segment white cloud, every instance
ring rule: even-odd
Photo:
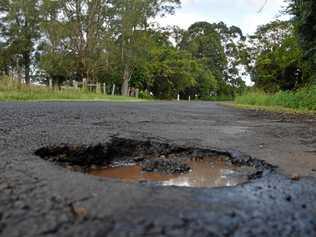
[[[284,5],[284,0],[269,0],[262,11],[258,12],[264,4],[266,0],[220,0],[222,1],[214,0],[182,0],[182,8],[177,10],[175,16],[168,16],[159,20],[159,23],[164,26],[169,25],[176,25],[182,28],[187,28],[192,24],[198,21],[205,21],[214,22],[223,21],[230,25],[240,26],[245,33],[253,33],[259,25],[267,23],[275,18],[279,15],[281,10]]]

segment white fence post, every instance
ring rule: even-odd
[[[112,96],[116,95],[115,94],[115,90],[116,86],[117,85],[113,84],[112,91]]]
[[[107,94],[106,87],[106,83],[103,83],[103,92],[105,96]]]
[[[87,86],[87,79],[85,78],[84,77],[82,82],[83,84],[83,85],[84,90]]]
[[[50,77],[49,82],[49,88],[52,89],[53,87],[53,81]]]
[[[75,89],[78,89],[78,82],[74,80],[73,81],[73,85]]]

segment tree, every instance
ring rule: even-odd
[[[137,66],[144,53],[146,53],[146,46],[141,42],[145,42],[143,37],[146,37],[146,32],[149,27],[149,20],[153,19],[158,15],[173,13],[175,7],[180,4],[180,0],[113,0],[112,4],[115,11],[115,17],[113,25],[115,34],[119,44],[120,60],[122,75],[122,84],[121,91],[122,95],[128,95],[128,91],[129,81],[131,80],[133,72]]]
[[[25,1],[23,0],[0,0],[0,13],[1,29],[0,37],[4,38],[6,42],[7,51],[6,52],[11,59],[11,68],[15,68],[18,74],[20,73],[20,64],[23,66],[24,78],[27,84],[31,83],[30,82],[32,60],[34,59],[35,45],[36,41],[39,39],[40,35],[39,27],[40,19],[39,8],[40,10],[40,1],[34,0]]]
[[[107,70],[109,66],[109,52],[108,48],[110,44],[110,33],[108,30],[108,24],[111,17],[110,12],[111,10],[107,1],[99,0],[81,0],[51,1],[47,0],[43,2],[42,10],[43,14],[42,30],[45,36],[45,39],[42,45],[42,65],[46,71],[49,65],[49,73],[52,78],[56,77],[60,78],[62,72],[65,77],[71,75],[79,80],[87,79],[90,82],[96,82],[98,74]],[[56,63],[56,59],[60,62],[67,62],[64,68],[57,62],[55,70],[51,65]],[[63,72],[69,70],[69,65],[71,65],[71,74]]]
[[[191,53],[193,57],[202,65],[204,65],[204,69],[209,71],[213,76],[218,83],[219,86],[224,79],[224,72],[227,67],[227,58],[225,54],[225,50],[222,44],[220,34],[216,30],[213,25],[207,22],[198,22],[189,27],[188,32],[184,32],[179,48],[187,51]],[[217,88],[220,90],[220,87]]]
[[[286,38],[280,44],[276,46],[271,50],[267,50],[261,53],[257,58],[256,64],[255,66],[253,79],[257,87],[269,92],[276,92],[280,90],[292,90],[297,88],[302,85],[304,85],[304,81],[302,77],[302,70],[300,58],[301,58],[301,50],[298,44],[297,38],[293,35]]]
[[[250,37],[250,48],[248,48],[249,56],[249,63],[248,68],[252,75],[252,79],[257,87],[269,92],[275,92],[281,90],[292,90],[301,86],[306,82],[302,76],[303,65],[302,64],[301,57],[302,53],[296,36],[294,27],[291,21],[280,21],[278,20],[259,27],[254,35]]]
[[[243,34],[241,29],[236,26],[232,26],[228,27],[224,22],[220,22],[212,24],[214,28],[219,34],[221,38],[222,46],[224,47],[224,51],[227,59],[227,63],[226,68],[224,71],[224,78],[225,82],[236,88],[241,88],[245,86],[245,82],[241,78],[246,75],[241,72],[246,70],[244,68],[247,64],[247,58],[245,57],[246,51],[246,38]]]
[[[304,77],[309,78],[310,81],[316,83],[316,27],[315,29],[316,21],[316,1],[312,0],[289,0],[289,5],[288,12],[294,15],[294,20],[296,27],[296,31],[298,35],[300,41],[300,45],[303,50],[304,72]]]
[[[185,91],[185,89],[195,86],[196,82],[196,79],[201,72],[201,65],[195,60],[194,60],[190,54],[184,51],[178,50],[172,47],[159,47],[151,50],[150,55],[150,61],[146,65],[146,76],[150,78],[151,84],[151,89],[156,97],[164,99],[174,98],[180,93]]]

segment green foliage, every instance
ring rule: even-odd
[[[231,85],[237,89],[244,87],[244,83],[242,79],[242,74],[239,68],[245,67],[248,63],[246,59],[245,54],[247,54],[246,43],[245,45],[246,38],[243,34],[241,29],[239,27],[233,26],[228,27],[224,22],[218,22],[220,23],[211,24],[214,28],[219,34],[221,38],[221,42],[224,49],[225,55],[227,59],[227,63],[225,67],[224,74],[224,78],[225,82]]]
[[[190,54],[184,51],[179,51],[174,48],[170,47],[164,48],[156,48],[151,50],[150,57],[150,63],[146,64],[146,69],[147,75],[151,83],[153,92],[156,97],[165,99],[171,98],[175,98],[177,94],[185,90],[186,88],[194,86],[196,82],[195,78],[200,71],[200,65],[192,58]]]
[[[303,49],[304,73],[304,77],[308,78],[312,82],[316,83],[316,27],[315,29],[316,21],[316,1],[312,0],[289,0],[290,5],[288,10],[295,16],[294,20],[296,25],[296,30],[298,34],[300,41],[301,48]]]
[[[196,78],[197,79],[197,83],[195,87],[193,89],[196,95],[197,95],[201,98],[208,96],[209,96],[211,92],[213,92],[217,90],[217,85],[218,83],[216,79],[211,71],[207,69],[202,67]],[[191,96],[193,95],[192,93]]]
[[[211,23],[204,22],[197,22],[189,27],[188,31],[184,34],[182,42],[180,44],[180,48],[187,51],[191,53],[193,57],[197,59],[201,64],[205,65],[207,69],[211,71],[215,77],[217,81],[223,80],[224,76],[223,74],[227,64],[227,59],[224,51],[224,47],[222,46],[220,34],[215,30]]]
[[[249,92],[244,95],[236,97],[236,103],[241,104],[260,106],[276,106],[293,109],[303,110],[307,110],[316,111],[316,86],[309,87],[303,88],[296,91],[290,92],[279,92],[275,94],[268,94],[261,91]]]
[[[34,61],[33,55],[35,50],[34,46],[36,41],[40,36],[39,25],[40,21],[39,6],[39,1],[35,0],[23,1],[25,0],[17,0],[13,1],[3,0],[0,3],[0,25],[1,29],[0,34],[0,38],[5,39],[0,57],[2,62],[2,68],[7,72],[11,66],[19,73],[23,72],[26,83],[30,83],[30,74],[31,66]],[[4,59],[3,57],[8,57]]]
[[[248,49],[249,55],[248,54],[249,60],[248,69],[251,73],[252,79],[256,87],[267,92],[277,92],[280,90],[286,91],[296,89],[304,86],[309,83],[309,79],[304,76],[306,68],[302,61],[303,55],[301,47],[297,36],[295,33],[293,24],[289,21],[280,21],[278,20],[259,27],[256,33],[251,38],[250,42],[253,46]]]
[[[299,87],[303,85],[304,83],[301,72],[302,68],[300,60],[301,56],[301,50],[298,44],[296,37],[292,36],[288,36],[280,42],[279,46],[274,46],[272,50],[267,50],[258,55],[254,71],[253,80],[256,84],[256,87],[264,90],[268,92],[276,92],[280,90],[292,90]]]
[[[139,96],[140,99],[152,100],[155,98],[147,91],[140,91]]]
[[[147,28],[149,28],[149,21],[155,18],[159,14],[163,14],[172,13],[176,7],[180,4],[180,0],[164,0],[160,1],[154,0],[116,0],[112,2],[115,16],[112,21],[113,33],[118,40],[115,43],[117,51],[115,60],[119,65],[118,69],[121,73],[122,81],[121,94],[127,95],[129,82],[133,75],[133,71],[143,63],[149,50]]]
[[[242,90],[245,86],[239,67],[246,64],[244,55],[245,53],[245,39],[240,28],[233,26],[229,27],[222,22],[213,24],[206,22],[198,22],[189,27],[188,31],[182,33],[182,39],[179,44],[180,48],[191,53],[194,58],[203,66],[203,72],[197,79],[197,86],[190,91],[198,94],[200,98],[208,97],[211,93],[215,93],[221,96],[228,96],[230,99],[235,93],[234,91]],[[232,92],[226,88],[232,89]]]
[[[230,98],[242,94],[246,87],[243,77],[250,74],[257,88],[270,92],[294,90],[308,85],[316,74],[316,35],[315,22],[316,3],[312,0],[289,0],[289,10],[295,17],[294,21],[274,21],[260,27],[254,35],[247,39],[237,26],[228,26],[222,22],[217,23],[199,22],[192,24],[188,30],[159,28],[155,23],[155,17],[173,13],[180,4],[179,0],[55,0],[30,1],[20,0],[0,0],[0,74],[11,75],[21,80],[23,74],[28,83],[31,76],[38,76],[42,80],[53,79],[54,83],[60,85],[66,81],[71,80],[94,82],[103,82],[121,87],[121,93],[126,96],[129,86],[135,87],[143,91],[153,92],[158,98],[175,98],[179,93],[182,98],[192,97],[207,98],[211,95]],[[175,40],[176,45],[171,44],[170,37]],[[144,93],[144,98],[149,95]]]

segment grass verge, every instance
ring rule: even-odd
[[[261,92],[251,92],[241,96],[236,97],[235,102],[236,106],[247,108],[262,109],[278,112],[278,111],[283,112],[296,113],[294,112],[307,113],[316,113],[316,85],[311,87],[305,88],[298,90],[294,92],[280,92],[273,95]]]
[[[55,90],[40,86],[27,86],[19,83],[13,80],[6,78],[2,78],[4,79],[0,79],[0,101],[119,101],[117,102],[124,101],[143,101],[134,97],[112,96],[106,95],[99,93],[95,93],[82,90],[71,89]]]

